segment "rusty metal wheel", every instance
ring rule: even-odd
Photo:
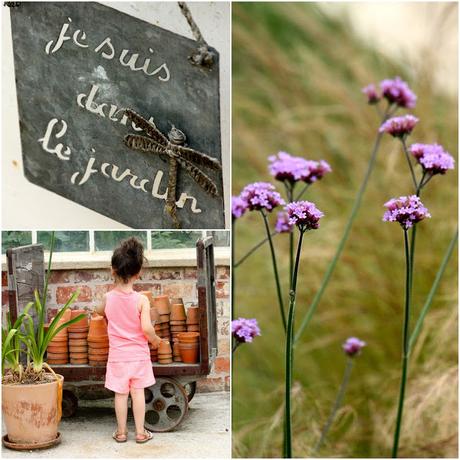
[[[188,410],[188,397],[182,385],[173,379],[164,377],[159,377],[154,385],[144,390],[145,394],[146,407],[145,420],[145,427],[154,432],[164,432],[172,430],[181,423]]]
[[[77,397],[72,391],[68,390],[63,390],[62,407],[62,417],[65,418],[73,416],[76,412],[78,408],[78,399]]]
[[[189,382],[184,385],[184,388],[187,395],[188,401],[189,403],[193,398],[195,394],[197,385],[197,383],[195,382]]]

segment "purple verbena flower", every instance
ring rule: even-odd
[[[394,79],[387,79],[383,80],[380,84],[380,89],[381,87],[383,97],[387,99],[391,103],[398,105],[399,107],[411,109],[415,107],[416,103],[417,97],[413,91],[409,88],[408,84],[399,77],[395,77]]]
[[[411,145],[409,149],[411,153],[417,160],[425,171],[433,175],[438,174],[445,174],[447,170],[454,169],[455,161],[453,157],[449,153],[445,151],[441,145],[437,144],[423,144],[417,143]]]
[[[246,342],[244,343],[252,342],[255,336],[260,336],[261,332],[256,319],[251,319],[239,318],[232,321],[231,328],[233,337],[239,342]]]
[[[379,132],[386,132],[394,137],[398,137],[403,138],[410,134],[419,120],[418,118],[412,115],[405,115],[403,116],[390,118],[383,123],[379,129]]]
[[[315,204],[308,201],[296,201],[288,204],[285,208],[289,218],[289,223],[292,225],[297,225],[301,231],[315,229],[319,228],[319,219],[325,215],[315,206]]]
[[[282,181],[286,180],[292,183],[299,181],[308,173],[308,161],[304,158],[293,156],[288,153],[281,151],[276,155],[270,156],[268,159],[270,163],[269,168],[270,174],[276,179]]]
[[[355,337],[350,337],[343,343],[342,347],[344,351],[348,356],[353,357],[360,353],[361,349],[365,346],[366,346],[366,343]]]
[[[264,182],[255,182],[244,187],[240,195],[240,197],[249,210],[264,210],[271,212],[275,207],[286,204],[285,202],[272,184]]]
[[[383,221],[390,222],[399,222],[403,229],[407,230],[420,221],[426,218],[430,218],[431,216],[427,208],[426,209],[418,196],[414,195],[409,196],[403,196],[389,200],[384,205],[387,209],[384,214]]]
[[[370,84],[363,88],[362,89],[362,93],[363,93],[367,96],[369,105],[370,104],[376,104],[380,101],[381,97],[377,92],[377,90],[375,84]]]
[[[247,205],[243,199],[239,196],[232,196],[232,217],[235,219],[242,217],[247,210]]]
[[[326,161],[322,160],[318,161],[308,160],[308,170],[309,170],[308,174],[302,177],[302,181],[310,184],[320,179],[327,173],[331,172],[332,170],[330,166]]]
[[[290,220],[288,215],[286,211],[282,211],[278,213],[277,220],[275,227],[275,231],[278,233],[289,233],[293,231],[294,225],[290,223]]]

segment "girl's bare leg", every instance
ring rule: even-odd
[[[127,433],[127,421],[128,403],[128,399],[129,393],[123,394],[119,393],[115,393],[115,408],[117,423],[117,433],[122,434]]]
[[[131,395],[132,407],[134,418],[136,430],[136,436],[143,436],[144,434],[145,407],[145,400],[144,389],[135,388],[131,388],[130,391]]]

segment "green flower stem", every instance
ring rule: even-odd
[[[407,147],[405,138],[401,138],[401,142],[403,146],[403,150],[405,154],[409,167],[411,174],[412,179],[415,189],[418,190],[419,186],[418,186],[414,170]]]
[[[312,184],[308,183],[304,186],[304,187],[295,198],[294,201],[299,201],[303,196],[307,190],[310,186]]]
[[[347,363],[345,369],[343,377],[337,396],[330,414],[325,425],[322,430],[320,438],[314,449],[314,453],[318,452],[322,446],[325,440],[335,418],[337,412],[340,407],[348,385],[351,374],[354,361],[353,357],[348,357]]]
[[[289,231],[289,278],[290,282],[291,282],[293,274],[294,258],[294,238],[293,231]],[[289,204],[293,201],[293,195],[295,184],[290,184],[290,183],[286,181],[285,184],[286,192]]]
[[[238,267],[255,252],[267,242],[268,242],[269,239],[270,238],[266,237],[254,246],[240,259],[234,264],[234,268]],[[270,235],[272,238],[276,236],[279,232],[273,231]]]
[[[409,342],[409,350],[412,350],[413,346],[414,346],[422,328],[424,320],[430,308],[432,303],[438,287],[454,249],[458,239],[458,228],[457,228],[452,239],[449,244],[435,278],[427,298],[418,318],[415,326],[411,335]]]
[[[239,340],[234,340],[234,342],[232,348],[232,353],[234,353],[239,346],[240,346],[242,342],[238,341]]]
[[[405,255],[406,263],[406,286],[403,331],[403,347],[402,366],[399,399],[397,412],[396,423],[392,453],[392,458],[398,458],[398,453],[399,441],[402,423],[403,410],[408,368],[409,344],[409,325],[410,315],[411,293],[411,273],[409,245],[407,230],[404,230]]]
[[[295,343],[299,340],[310,321],[317,307],[328,284],[332,274],[344,248],[353,224],[361,204],[363,196],[367,187],[370,177],[375,165],[376,159],[383,133],[378,132],[364,178],[354,202],[352,210],[344,231],[333,258],[329,265],[323,278],[322,283],[319,289],[316,293],[302,321],[298,331],[295,337]],[[387,118],[389,107],[382,118],[382,122]]]
[[[271,253],[272,261],[276,285],[278,300],[284,331],[286,331],[286,320],[283,300],[280,283],[275,251],[270,231],[268,220],[265,212],[261,209],[261,213],[264,222]]]
[[[293,361],[292,357],[293,353],[294,324],[297,280],[304,230],[300,229],[300,233],[297,250],[291,285],[290,296],[289,294],[290,299],[286,340],[286,352],[285,363],[286,367],[285,384],[285,424],[284,457],[287,458],[292,458],[292,426],[291,403],[292,380],[293,372]]]

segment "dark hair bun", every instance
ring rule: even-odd
[[[131,237],[121,242],[120,246],[116,248],[112,256],[111,264],[116,273],[124,282],[128,282],[130,278],[131,278],[139,273],[142,267],[144,259],[143,253],[144,249],[142,243],[134,237]]]

